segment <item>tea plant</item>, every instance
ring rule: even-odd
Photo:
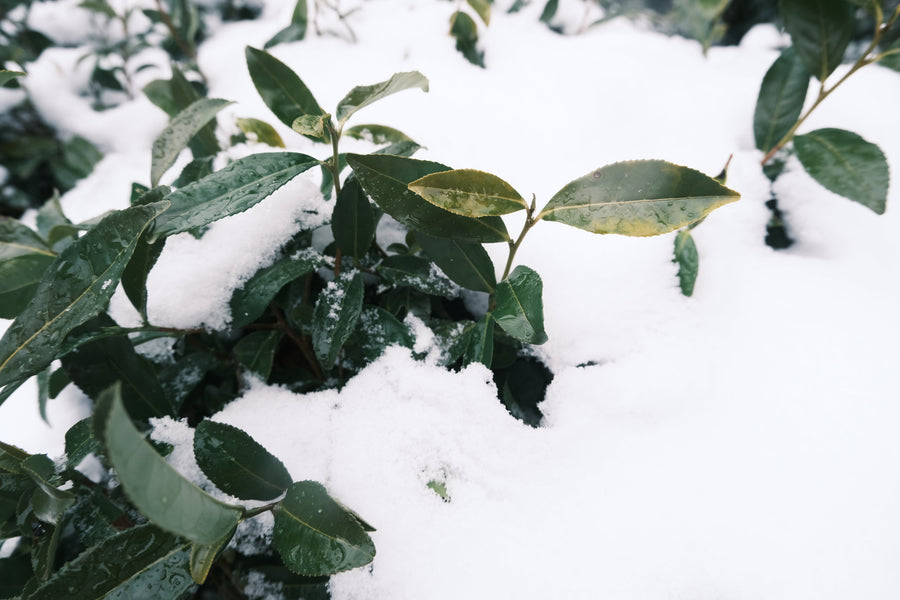
[[[420,146],[396,128],[378,124],[350,124],[366,106],[406,89],[428,89],[427,79],[417,72],[399,73],[380,83],[353,87],[330,114],[324,111],[298,75],[266,51],[247,47],[246,62],[254,86],[274,116],[297,133],[323,145],[323,158],[284,150],[254,153],[214,171],[211,165],[222,148],[211,128],[227,100],[206,97],[176,68],[171,80],[151,83],[146,92],[173,116],[153,146],[148,186],[134,184],[131,206],[87,223],[72,223],[54,201],[40,209],[36,231],[13,219],[0,220],[0,269],[8,287],[0,303],[15,320],[0,341],[0,403],[32,376],[38,379],[40,411],[71,382],[94,402],[93,414],[66,433],[66,456],[61,462],[0,443],[0,539],[18,538],[11,555],[0,560],[0,578],[11,595],[32,599],[134,594],[149,588],[156,597],[187,597],[204,591],[234,596],[252,576],[322,595],[330,574],[368,564],[376,554],[368,523],[313,481],[294,482],[282,463],[243,431],[208,419],[242,393],[248,377],[302,391],[340,386],[390,345],[414,346],[412,327],[428,326],[437,342],[427,359],[454,369],[477,361],[492,369],[501,400],[514,415],[536,426],[549,374],[529,348],[545,341],[541,276],[514,260],[529,231],[541,221],[556,221],[593,232],[640,236],[655,235],[689,225],[739,196],[713,179],[691,169],[657,160],[622,162],[602,167],[563,186],[541,209],[496,175],[410,158]],[[249,209],[299,175],[315,167],[321,174],[323,196],[329,198],[331,244],[312,244],[319,217],[302,223],[275,262],[257,271],[230,299],[232,319],[229,330],[177,329],[151,323],[146,282],[169,237],[183,232],[199,236],[214,221]],[[196,485],[163,458],[172,448],[150,440],[156,418],[184,418],[193,429],[195,460],[209,481]],[[246,556],[230,542],[247,534],[244,523],[270,514],[274,522],[272,546]],[[122,327],[106,312],[111,296],[119,284],[142,319],[140,327]],[[265,122],[246,118],[242,125],[248,140],[283,147],[282,138]],[[382,146],[370,154],[345,154],[340,146],[345,135]],[[484,243],[506,243],[509,254],[498,279]],[[407,228],[405,239],[384,246],[380,234],[391,227],[385,213]],[[160,337],[172,338],[170,356],[145,355],[144,344]],[[525,221],[519,235],[511,236],[500,216],[524,211]],[[184,149],[194,157],[169,186],[162,183]],[[468,309],[462,292],[487,296],[486,310]],[[89,479],[78,467],[89,454],[97,458]]]
[[[461,0],[457,2],[457,9],[450,17],[450,35],[456,39],[456,49],[472,64],[484,68],[484,52],[477,47],[478,37],[478,30],[476,21],[464,10]],[[490,22],[492,5],[490,0],[466,0],[468,5],[487,27]]]

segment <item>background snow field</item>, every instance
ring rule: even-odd
[[[284,462],[294,480],[313,479],[375,526],[376,557],[371,566],[332,577],[332,596],[340,600],[605,598],[611,600],[896,600],[900,595],[900,195],[900,75],[878,66],[866,67],[817,110],[803,130],[834,126],[853,130],[883,149],[893,169],[887,213],[882,216],[823,189],[793,160],[775,188],[796,245],[777,253],[763,243],[769,190],[753,140],[752,118],[760,81],[787,39],[770,26],[757,26],[738,47],[713,47],[704,58],[699,42],[657,34],[620,19],[569,37],[555,34],[538,21],[541,2],[509,16],[500,0],[481,38],[487,69],[476,68],[460,57],[446,31],[451,4],[424,0],[369,0],[348,19],[359,42],[311,34],[302,42],[275,46],[271,52],[300,75],[324,107],[333,106],[352,86],[386,80],[393,72],[419,70],[430,79],[430,92],[406,91],[367,109],[364,122],[390,124],[428,147],[415,157],[495,173],[542,206],[562,185],[602,165],[628,159],[661,158],[715,175],[733,154],[727,184],[743,198],[717,211],[694,231],[702,263],[693,298],[681,296],[672,259],[673,234],[651,238],[596,236],[552,222],[534,228],[516,259],[542,276],[548,341],[537,352],[555,374],[542,407],[544,426],[532,430],[505,413],[488,370],[476,364],[454,374],[393,347],[340,390],[298,395],[257,382],[215,418],[246,431]],[[199,241],[184,233],[170,240],[150,279],[149,317],[157,325],[228,329],[228,298],[252,273],[274,260],[300,218],[323,206],[314,169],[253,209],[217,223]],[[87,73],[75,64],[78,48],[46,52],[23,80],[47,120],[66,133],[83,135],[103,148],[107,156],[61,203],[74,221],[127,205],[132,181],[148,184],[152,142],[168,119],[144,97],[99,114],[76,91]],[[259,19],[220,26],[199,49],[199,65],[210,81],[209,96],[237,101],[219,114],[222,132],[236,131],[235,117],[263,118],[277,127],[292,151],[322,153],[270,116],[247,76],[244,46],[259,47],[289,21],[292,3],[268,0]],[[62,453],[64,431],[91,410],[74,386],[51,403],[49,429],[37,416],[36,390],[29,383],[0,408],[0,439],[33,452]],[[54,10],[36,11],[34,25],[58,33],[76,27],[77,2],[56,2]],[[116,295],[110,310],[123,325],[138,320],[123,294]],[[560,2],[562,19],[581,20],[581,2]],[[446,482],[448,503],[425,486],[434,479]],[[170,74],[162,67],[139,74],[147,81]],[[487,246],[501,266],[505,247]],[[237,147],[231,155],[250,154],[255,148]]]

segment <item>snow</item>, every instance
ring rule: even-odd
[[[416,318],[406,319],[426,360],[414,360],[407,349],[392,348],[341,389],[300,395],[256,382],[215,418],[242,428],[282,460],[296,480],[315,479],[376,527],[374,565],[331,578],[335,599],[552,598],[786,600],[896,599],[900,593],[900,474],[899,344],[900,232],[897,182],[900,75],[876,66],[865,68],[821,106],[803,130],[832,126],[853,130],[881,147],[894,169],[887,213],[881,216],[821,188],[794,161],[774,186],[796,245],[778,253],[763,244],[770,185],[761,173],[750,127],[759,83],[786,38],[771,26],[755,27],[739,47],[712,48],[705,58],[698,43],[616,20],[576,36],[557,36],[538,22],[542,1],[507,16],[498,0],[490,27],[480,29],[488,70],[467,64],[446,34],[451,4],[424,0],[363,2],[348,21],[360,42],[350,44],[342,24],[322,21],[336,32],[271,49],[297,71],[329,112],[352,86],[382,81],[396,71],[421,70],[430,80],[430,92],[406,91],[367,108],[351,122],[394,125],[428,148],[417,157],[498,174],[540,206],[568,181],[619,159],[662,158],[716,175],[732,154],[728,183],[743,199],[714,212],[694,233],[702,262],[693,298],[678,292],[670,235],[647,239],[593,235],[552,222],[531,230],[516,259],[542,274],[548,343],[537,350],[555,375],[543,405],[543,427],[534,430],[512,419],[498,401],[489,372],[478,364],[453,374],[437,366],[431,332]],[[150,321],[167,326],[228,328],[227,301],[234,288],[277,257],[284,242],[321,206],[312,170],[250,212],[217,222],[199,241],[185,233],[170,239],[150,281]],[[93,174],[61,200],[75,221],[126,206],[131,181],[148,182],[151,142],[167,121],[162,112],[142,98],[98,114],[77,94],[83,74],[71,67],[80,50],[65,49],[29,66],[26,84],[47,119],[65,131],[86,136],[108,152]],[[199,49],[200,64],[209,79],[210,96],[238,101],[219,118],[225,132],[235,117],[262,118],[275,126],[293,150],[319,156],[327,151],[292,133],[267,112],[244,70],[244,45],[259,47],[285,24],[290,12],[272,0],[257,21],[222,24]],[[71,388],[48,406],[52,429],[37,419],[35,386],[26,385],[0,408],[0,439],[36,452],[61,453],[66,426],[87,414],[88,406]],[[567,31],[577,31],[584,14],[579,1],[561,1]],[[446,483],[449,503],[427,487],[432,479]],[[497,266],[506,259],[504,245],[488,247]],[[126,316],[125,300],[116,295],[112,309]],[[348,139],[347,149],[367,151],[369,146]],[[511,232],[522,226],[515,216],[506,219]]]

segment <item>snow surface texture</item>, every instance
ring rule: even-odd
[[[366,109],[354,122],[389,123],[430,148],[419,157],[495,173],[541,204],[566,183],[610,161],[659,157],[715,175],[733,153],[728,183],[743,199],[716,212],[694,233],[702,258],[694,297],[683,298],[676,287],[671,235],[645,239],[592,235],[551,222],[533,229],[516,259],[542,274],[548,341],[539,351],[556,376],[542,405],[545,426],[534,431],[505,414],[486,369],[474,365],[455,375],[393,348],[341,390],[300,395],[257,383],[216,418],[243,428],[283,461],[295,479],[315,479],[377,527],[374,565],[332,578],[336,599],[603,598],[618,600],[871,600],[900,598],[900,398],[900,310],[900,231],[897,175],[883,217],[822,189],[794,162],[776,185],[796,245],[778,253],[763,244],[768,189],[752,139],[752,112],[761,78],[787,40],[768,25],[751,30],[740,47],[713,48],[705,58],[698,42],[656,34],[619,20],[575,36],[557,36],[538,22],[541,1],[512,16],[498,0],[491,26],[481,31],[487,70],[465,63],[447,34],[448,2],[418,0],[363,1],[349,20],[359,43],[326,34],[272,50],[299,73],[327,111],[354,85],[383,81],[396,71],[421,70],[431,81],[431,93],[405,92]],[[151,315],[162,325],[228,327],[227,300],[235,286],[274,257],[302,207],[275,196],[256,209],[215,226],[203,240],[172,238],[151,280]],[[166,119],[143,99],[97,116],[83,99],[65,101],[65,115],[53,112],[72,77],[60,79],[72,59],[49,53],[28,71],[58,74],[24,81],[53,124],[104,144],[110,152],[92,175],[62,200],[77,219],[126,204],[130,182],[149,179],[150,145]],[[323,154],[269,116],[244,70],[244,45],[260,46],[287,23],[293,3],[269,2],[258,21],[222,25],[200,49],[200,64],[210,81],[210,95],[238,101],[219,120],[226,131],[232,116],[252,116],[275,123],[294,151]],[[900,164],[900,75],[874,65],[861,71],[816,112],[803,131],[831,125],[855,131],[884,149],[895,175]],[[89,410],[73,390],[50,404],[53,430],[36,419],[35,389],[25,386],[0,409],[0,438],[34,452],[61,451],[64,428]],[[316,206],[311,173],[298,178],[299,204]],[[561,12],[576,30],[583,10],[580,2],[562,0]],[[444,480],[451,500],[445,503],[425,485]],[[95,126],[109,114],[135,127]],[[498,265],[505,255],[500,245],[489,247]],[[112,306],[126,320],[126,302]]]

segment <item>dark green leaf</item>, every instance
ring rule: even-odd
[[[16,446],[0,442],[0,470],[17,474],[22,473],[22,462],[30,456],[27,452]]]
[[[438,365],[447,366],[451,365],[461,358],[466,350],[469,343],[469,335],[475,324],[461,321],[430,320],[428,324],[435,337],[434,345],[441,350],[441,355],[438,359]]]
[[[463,354],[463,364],[467,365],[478,362],[490,368],[492,362],[494,345],[493,340],[494,321],[492,316],[489,312],[480,320],[468,327],[466,348]]]
[[[31,553],[31,563],[35,576],[35,583],[38,584],[47,580],[53,572],[56,561],[56,556],[59,544],[60,531],[61,527],[53,525],[54,526],[44,526],[40,535],[37,535],[33,541]],[[36,502],[33,496],[32,503],[33,507]],[[35,507],[35,516],[37,513],[37,507]],[[39,490],[34,493],[37,496]],[[31,592],[27,588],[26,593]]]
[[[414,141],[402,132],[396,129],[387,126],[374,124],[364,124],[351,127],[343,131],[343,136],[361,140],[365,140],[375,144],[395,143],[405,141]]]
[[[194,453],[198,464],[205,474],[219,489],[237,498],[270,501],[282,495],[291,484],[293,480],[281,461],[272,455],[249,435],[237,427],[204,419],[196,428],[194,439]]]
[[[281,564],[269,564],[249,566],[247,571],[239,571],[235,574],[238,582],[245,584],[252,580],[256,586],[262,578],[262,585],[271,585],[276,586],[283,600],[331,600],[332,596],[329,590],[330,576],[308,577],[293,573]]]
[[[27,555],[20,555],[6,558],[0,558],[0,598],[10,598],[18,596],[22,591],[28,581],[33,575],[31,564]]]
[[[73,382],[86,394],[95,400],[112,384],[121,382],[122,395],[127,410],[134,419],[141,421],[154,417],[160,417],[174,413],[173,409],[156,376],[153,364],[135,350],[126,335],[104,337],[85,344],[62,358],[63,365]],[[104,313],[74,332],[79,334],[116,327],[116,323]]]
[[[678,276],[681,290],[684,295],[689,297],[692,295],[699,268],[699,257],[695,243],[689,231],[683,230],[676,235],[674,246],[674,261],[679,265]]]
[[[319,115],[324,113],[309,90],[296,73],[269,53],[247,46],[246,51],[246,60],[251,79],[264,102],[278,119],[290,128],[296,118],[306,114]]]
[[[484,56],[484,52],[477,48],[478,35],[476,22],[469,15],[462,11],[457,11],[451,17],[451,28],[450,33],[456,40],[456,49],[471,63],[485,69]]]
[[[99,445],[97,441],[93,436],[91,425],[91,418],[88,417],[74,424],[65,434],[65,449],[67,460],[67,464],[69,468],[76,468],[82,461],[86,457],[99,449]]]
[[[409,189],[421,196],[434,205],[453,213],[468,217],[498,216],[529,208],[528,204],[512,186],[495,175],[471,169],[462,169],[433,173],[408,184]]]
[[[56,255],[31,229],[12,219],[0,219],[0,318],[13,319],[26,309],[34,296],[37,287],[47,268],[53,261]]]
[[[252,118],[237,118],[237,125],[245,135],[252,136],[256,142],[266,144],[270,146],[284,148],[285,145],[281,137],[275,129],[269,124],[261,120]]]
[[[339,280],[329,283],[317,299],[313,316],[312,341],[316,356],[323,368],[327,370],[332,367],[342,346],[353,332],[362,310],[364,288],[361,275],[357,271],[351,275],[344,274]]]
[[[71,525],[80,541],[89,548],[98,544],[118,534],[120,530],[131,524],[123,509],[104,495],[104,491],[98,488],[93,490],[90,494],[82,494],[76,504],[67,514],[67,523]]]
[[[856,30],[855,10],[852,4],[844,0],[779,0],[779,6],[784,26],[790,35],[798,56],[809,71],[820,81],[824,81],[842,61],[844,53]]]
[[[420,232],[416,239],[430,259],[454,282],[468,289],[493,293],[496,285],[496,278],[493,263],[481,244],[460,241],[452,239],[437,238]]]
[[[539,19],[542,22],[549,25],[552,20],[555,16],[558,9],[558,0],[548,0],[543,8],[542,13]]]
[[[142,317],[145,323],[148,322],[147,309],[147,292],[146,283],[150,271],[156,263],[164,248],[166,239],[162,238],[152,243],[148,242],[148,236],[145,232],[137,243],[131,259],[123,272],[121,280],[122,286],[129,300]]]
[[[324,257],[313,250],[309,249],[298,252],[294,255],[284,257],[272,265],[257,272],[240,288],[235,291],[230,302],[233,328],[241,328],[253,322],[262,314],[278,292],[288,283],[304,275],[325,264]]]
[[[389,80],[371,85],[354,87],[338,104],[336,111],[336,117],[340,128],[353,114],[362,108],[397,92],[413,88],[418,88],[428,92],[428,80],[418,71],[395,73]]]
[[[58,226],[71,226],[72,222],[64,215],[59,199],[59,193],[55,191],[51,198],[37,211],[36,219],[37,229],[40,235],[49,240],[52,230]]]
[[[42,420],[49,425],[49,423],[46,412],[46,405],[49,398],[49,379],[51,368],[48,368],[37,374],[36,378],[38,386],[38,402],[39,414]]]
[[[509,241],[509,236],[502,220],[498,217],[487,217],[476,219],[453,214],[431,204],[407,188],[408,184],[426,175],[451,169],[442,164],[388,155],[366,155],[348,154],[347,159],[367,194],[388,214],[405,225],[433,236],[472,242],[494,242]]]
[[[166,200],[171,203],[171,208],[158,218],[152,233],[154,240],[200,227],[222,218],[245,211],[267,197],[299,174],[318,164],[317,159],[298,153],[277,152],[254,154],[238,160],[218,171],[167,196]]]
[[[493,315],[497,323],[511,336],[522,341],[534,344],[542,344],[548,340],[543,323],[542,281],[537,272],[525,266],[517,266],[507,278],[498,284],[495,296],[496,304]]]
[[[233,351],[237,362],[250,372],[256,375],[264,381],[268,379],[273,366],[275,353],[282,338],[282,332],[275,330],[267,331],[254,331],[241,338],[234,346]]]
[[[172,117],[198,100],[204,97],[197,89],[193,83],[189,81],[177,67],[172,66],[172,78],[169,84],[169,98],[171,98],[171,104],[166,112]],[[195,159],[207,156],[215,156],[221,149],[215,134],[215,130],[212,124],[208,124],[194,137],[189,146]]]
[[[151,187],[156,187],[159,183],[161,177],[174,163],[178,156],[188,145],[191,139],[216,117],[218,112],[233,102],[225,100],[212,98],[202,98],[180,111],[169,123],[153,143],[152,152],[151,177]]]
[[[167,201],[153,205],[132,207],[109,215],[60,254],[48,268],[37,289],[34,301],[25,309],[8,329],[0,342],[0,386],[37,373],[47,367],[55,357],[67,333],[105,308],[142,232],[168,205]]]
[[[23,77],[26,75],[24,72],[17,71],[13,71],[2,69],[0,72],[0,87],[4,86],[8,82],[16,78]]]
[[[366,195],[356,178],[352,177],[346,181],[337,198],[332,215],[332,230],[336,244],[346,256],[361,258],[366,255],[374,239],[376,226],[376,217],[375,212]]]
[[[754,134],[757,148],[764,152],[771,150],[788,132],[800,116],[809,86],[810,73],[799,59],[793,47],[788,47],[779,57],[768,70],[761,84],[754,116]]]
[[[368,306],[362,311],[357,328],[357,337],[366,365],[380,357],[386,348],[393,345],[397,345],[412,348],[414,340],[408,328],[389,312],[380,307]]]
[[[865,140],[855,133],[839,129],[827,128],[794,137],[794,144],[797,156],[807,172],[823,186],[833,192],[860,203],[878,214],[885,212],[889,182],[889,168],[885,156],[878,146]]]
[[[614,233],[632,236],[649,236],[669,232],[703,218],[714,209],[738,199],[739,195],[701,172],[660,160],[625,161],[608,165],[569,183],[554,195],[537,217],[550,221],[558,221],[594,233]]]
[[[900,39],[899,39],[887,47],[881,55],[880,53],[881,58],[878,60],[878,64],[896,71],[900,71]]]
[[[28,600],[97,600],[101,598],[112,600],[150,600],[179,598],[193,584],[188,567],[190,544],[151,525],[143,525],[128,530],[91,548],[64,566],[30,596]]]
[[[218,541],[211,544],[193,544],[191,548],[190,557],[190,568],[191,576],[194,582],[200,584],[204,583],[214,562],[232,539],[237,526]]]
[[[278,44],[303,40],[306,34],[308,23],[308,13],[307,0],[297,0],[292,16],[290,24],[284,29],[279,32],[264,45],[266,49]]]
[[[74,502],[74,496],[71,492],[60,490],[50,481],[55,475],[55,468],[53,462],[45,455],[32,455],[22,461],[22,473],[31,477],[38,487],[32,498],[32,506],[36,517],[42,521],[53,524],[57,524],[61,516]]]
[[[370,154],[384,154],[405,157],[410,157],[423,147],[416,142],[409,140],[392,143],[373,152]]]
[[[122,403],[118,385],[114,386],[102,395],[95,413],[95,421],[99,417],[108,457],[126,494],[140,511],[157,526],[201,544],[212,544],[226,535],[242,518],[242,508],[218,501],[185,478],[166,462],[141,435],[134,426]]]
[[[393,255],[383,260],[377,268],[378,273],[388,282],[398,287],[408,286],[427,294],[442,296],[455,296],[458,291],[455,286],[433,263],[419,256],[407,255]]]
[[[309,480],[292,484],[287,495],[275,508],[274,544],[288,568],[297,573],[305,575],[323,575],[341,572],[371,563],[375,555],[375,545],[357,520],[329,495],[321,484]]]

